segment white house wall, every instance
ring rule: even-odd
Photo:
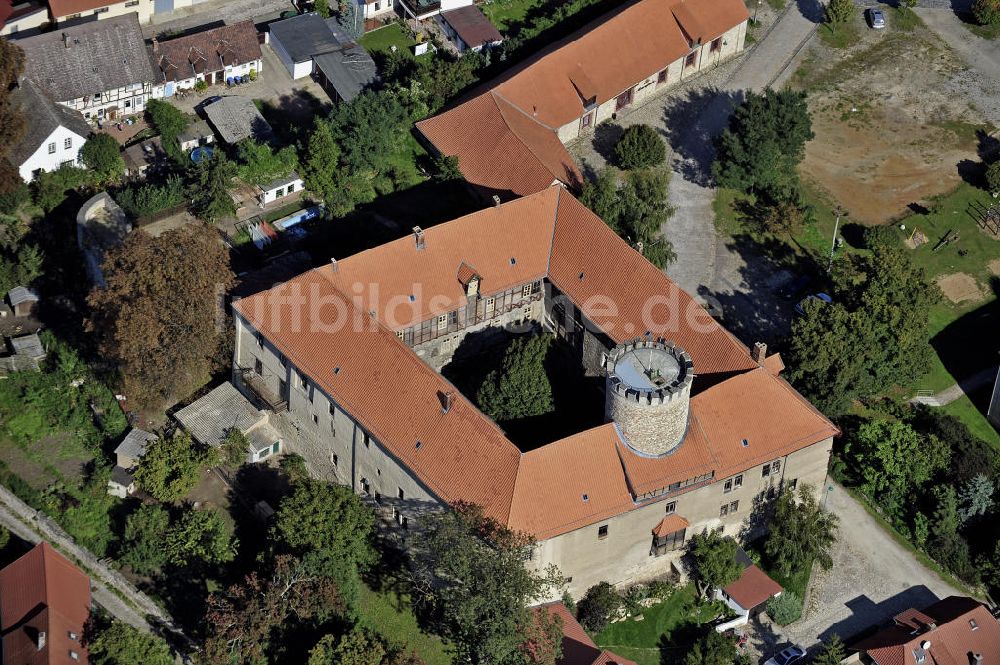
[[[26,161],[19,165],[20,175],[25,182],[33,181],[35,170],[49,171],[57,170],[61,164],[68,162],[75,165],[78,161],[80,151],[85,141],[85,138],[63,126],[58,126]],[[55,144],[55,153],[49,153],[49,144]],[[70,148],[66,147],[66,140],[70,140]]]

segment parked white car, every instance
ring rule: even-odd
[[[804,658],[806,651],[802,647],[794,645],[786,648],[766,661],[764,665],[791,665],[800,661]]]

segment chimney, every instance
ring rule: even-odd
[[[331,257],[330,261],[331,265],[331,268],[333,273],[337,273],[338,271],[338,264],[336,258]]]
[[[45,631],[39,631],[37,638],[37,650],[40,651],[44,649],[46,645],[47,641],[47,635]]]
[[[982,665],[983,661],[983,657],[982,654],[977,652],[972,654],[972,663],[975,665]]]
[[[448,391],[439,391],[439,398],[441,402],[442,406],[442,413],[448,413],[450,410],[454,402],[454,392],[450,390]]]
[[[158,40],[155,36],[153,37],[152,38],[152,49],[153,53],[158,53],[159,51],[159,44]]]
[[[930,641],[929,640],[925,640],[920,643],[920,648],[926,651],[930,649],[932,645]]]
[[[415,226],[413,229],[415,244],[417,250],[423,250],[425,247],[425,237],[423,229],[419,226]]]
[[[493,195],[492,200],[493,198],[493,203],[495,207],[500,205],[501,201],[499,195]]]
[[[754,345],[751,351],[751,357],[758,365],[762,364],[766,356],[767,348],[766,343],[757,341]]]

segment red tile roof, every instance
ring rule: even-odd
[[[733,600],[746,610],[751,610],[765,602],[773,596],[783,591],[781,586],[755,565],[751,564],[742,571],[741,577],[723,589]]]
[[[915,611],[898,616],[898,623],[850,646],[850,650],[866,654],[877,665],[917,665],[916,656],[924,642],[929,642],[924,662],[939,665],[970,665],[970,654],[982,654],[984,665],[991,665],[1000,662],[1000,624],[982,604],[971,598],[950,596],[923,609],[921,618]],[[931,629],[926,619],[930,619],[937,626]]]
[[[2,662],[20,665],[44,665],[69,663],[69,650],[77,652],[81,663],[87,663],[87,653],[79,641],[90,612],[90,589],[88,577],[47,543],[43,542],[0,571],[0,631],[2,635]],[[45,645],[38,649],[39,632],[46,633]],[[77,641],[69,638],[70,631],[79,637]]]
[[[628,660],[597,646],[563,603],[557,602],[536,607],[536,611],[545,611],[561,620],[563,632],[562,655],[555,665],[637,665],[634,661]]]
[[[153,48],[153,64],[159,76],[158,81],[175,81],[193,78],[197,74],[222,70],[227,66],[241,65],[260,60],[262,56],[256,29],[252,21],[248,20],[156,43]]]
[[[459,156],[460,167],[469,182],[482,187],[524,195],[551,184],[543,181],[548,175],[572,185],[562,174],[579,175],[554,131],[582,117],[591,98],[601,105],[687,54],[697,40],[709,41],[750,18],[742,0],[639,0],[625,8],[595,21],[579,32],[555,44],[472,99],[416,126],[442,154]]]
[[[685,519],[675,514],[665,516],[652,531],[653,536],[663,537],[686,528],[690,526],[689,522]]]
[[[441,500],[482,503],[490,514],[542,540],[636,508],[634,497],[708,473],[718,477],[770,460],[829,437],[837,430],[784,382],[752,361],[748,349],[720,326],[683,291],[639,255],[561,187],[553,188],[425,230],[421,250],[412,235],[308,272],[281,285],[237,302],[234,309],[359,422]],[[645,332],[642,302],[660,303],[649,310],[661,317],[653,332],[681,344],[692,356],[696,373],[733,376],[692,397],[690,429],[676,452],[658,459],[637,455],[622,442],[615,424],[603,425],[522,454],[493,423],[391,332],[466,303],[459,272],[467,275],[474,265],[484,295],[546,277],[618,342]],[[440,394],[455,391],[455,406],[442,414]],[[597,314],[611,306],[618,310],[618,319]]]

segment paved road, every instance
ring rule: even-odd
[[[936,407],[944,406],[979,388],[992,383],[997,376],[998,367],[990,367],[964,379],[944,390],[932,395],[922,396],[917,396],[908,401],[913,404],[923,404]]]
[[[991,79],[995,87],[1000,79],[1000,41],[980,38],[963,26],[960,18],[950,9],[927,8],[922,5],[915,10],[928,27],[935,32],[974,70]]]
[[[233,24],[247,19],[256,20],[262,17],[277,17],[283,11],[296,9],[289,0],[207,0],[209,1],[153,15],[150,23],[142,26],[144,37],[149,38],[165,32],[184,32],[194,28]]]
[[[791,641],[809,647],[835,633],[846,638],[870,626],[887,620],[904,609],[924,606],[949,595],[966,593],[943,581],[938,575],[918,562],[911,552],[898,544],[864,508],[836,483],[829,483],[833,487],[826,500],[828,509],[840,518],[839,538],[833,553],[833,567],[827,572],[817,567],[811,582],[808,605],[801,620],[784,628],[778,642]]]

